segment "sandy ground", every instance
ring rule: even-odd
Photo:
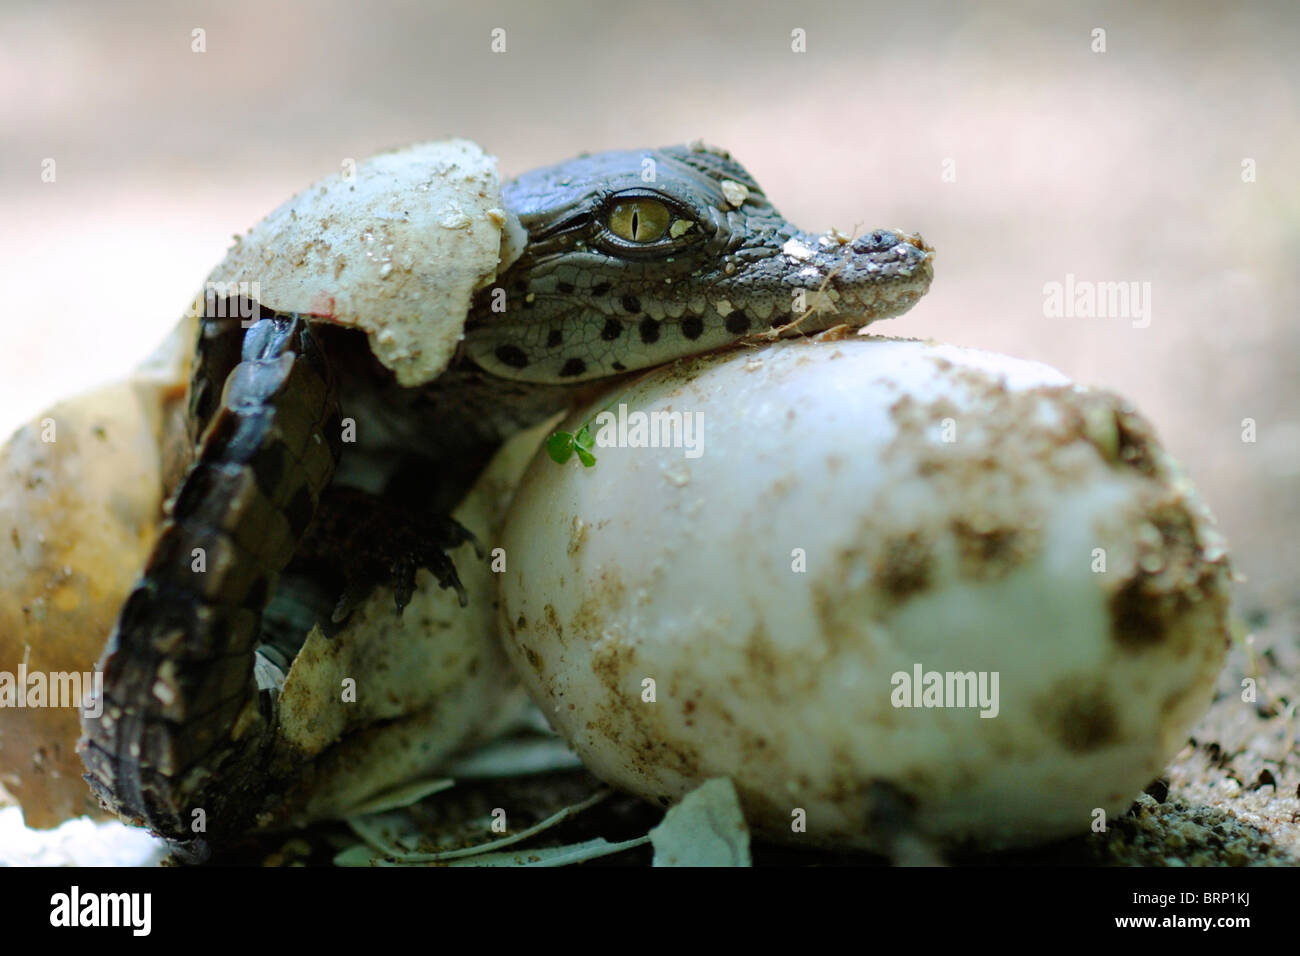
[[[938,250],[934,290],[913,312],[879,330],[987,348],[1053,364],[1080,382],[1113,388],[1132,398],[1187,467],[1233,545],[1243,634],[1254,635],[1254,664],[1239,650],[1224,675],[1220,699],[1170,773],[1168,798],[1139,808],[1152,821],[1180,812],[1180,826],[1208,806],[1266,832],[1248,856],[1300,860],[1294,820],[1300,771],[1293,749],[1300,553],[1300,292],[1293,276],[1300,253],[1299,7],[1294,4],[1078,3],[1046,11],[1039,3],[885,3],[592,5],[565,0],[544,4],[271,4],[226,0],[173,6],[9,3],[0,14],[0,284],[8,310],[0,325],[0,432],[6,433],[59,396],[120,375],[164,335],[230,239],[295,190],[352,158],[415,140],[462,134],[485,144],[511,173],[587,150],[662,144],[701,137],[732,149],[788,217],[810,229],[891,226],[920,231]],[[1053,318],[1044,314],[1044,285],[1068,278],[1149,288],[1149,316]],[[1262,678],[1258,702],[1241,702],[1239,679],[1253,667]],[[491,52],[493,29],[505,30],[506,52]],[[791,50],[794,30],[806,35],[806,53]],[[1106,52],[1093,52],[1095,29],[1105,30]]]

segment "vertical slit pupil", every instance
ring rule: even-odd
[[[635,206],[632,212],[631,229],[632,235],[634,239],[639,239],[639,214]]]

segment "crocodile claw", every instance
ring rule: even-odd
[[[340,625],[380,586],[392,587],[396,612],[401,615],[415,591],[417,572],[422,568],[428,570],[443,589],[455,589],[461,607],[468,605],[468,596],[448,552],[467,542],[472,544],[480,558],[484,556],[483,548],[471,532],[451,517],[410,511],[385,498],[356,489],[335,486],[323,497],[318,522],[308,533],[299,557],[320,566],[343,583],[329,623]]]

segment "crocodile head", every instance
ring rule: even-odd
[[[466,326],[465,353],[493,376],[532,382],[575,382],[617,374],[716,349],[759,333],[802,334],[842,324],[858,326],[906,312],[927,290],[932,278],[931,251],[918,236],[882,229],[852,238],[801,232],[779,214],[747,171],[722,151],[694,144],[654,150],[604,152],[529,172],[503,186],[503,199],[528,233],[527,246],[493,286],[479,293]]]

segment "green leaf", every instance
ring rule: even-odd
[[[575,441],[573,434],[565,431],[557,431],[548,437],[546,444],[547,452],[553,461],[559,464],[565,464],[572,457]]]
[[[574,448],[580,460],[585,467],[591,467],[595,465],[597,459],[591,451],[595,444],[595,440],[590,431],[590,423],[583,425],[574,439]]]
[[[590,431],[590,423],[583,425],[576,434],[563,431],[558,431],[549,436],[546,442],[547,453],[552,460],[559,464],[565,464],[576,452],[584,467],[593,467],[597,459],[591,451],[595,444],[595,440]]]

